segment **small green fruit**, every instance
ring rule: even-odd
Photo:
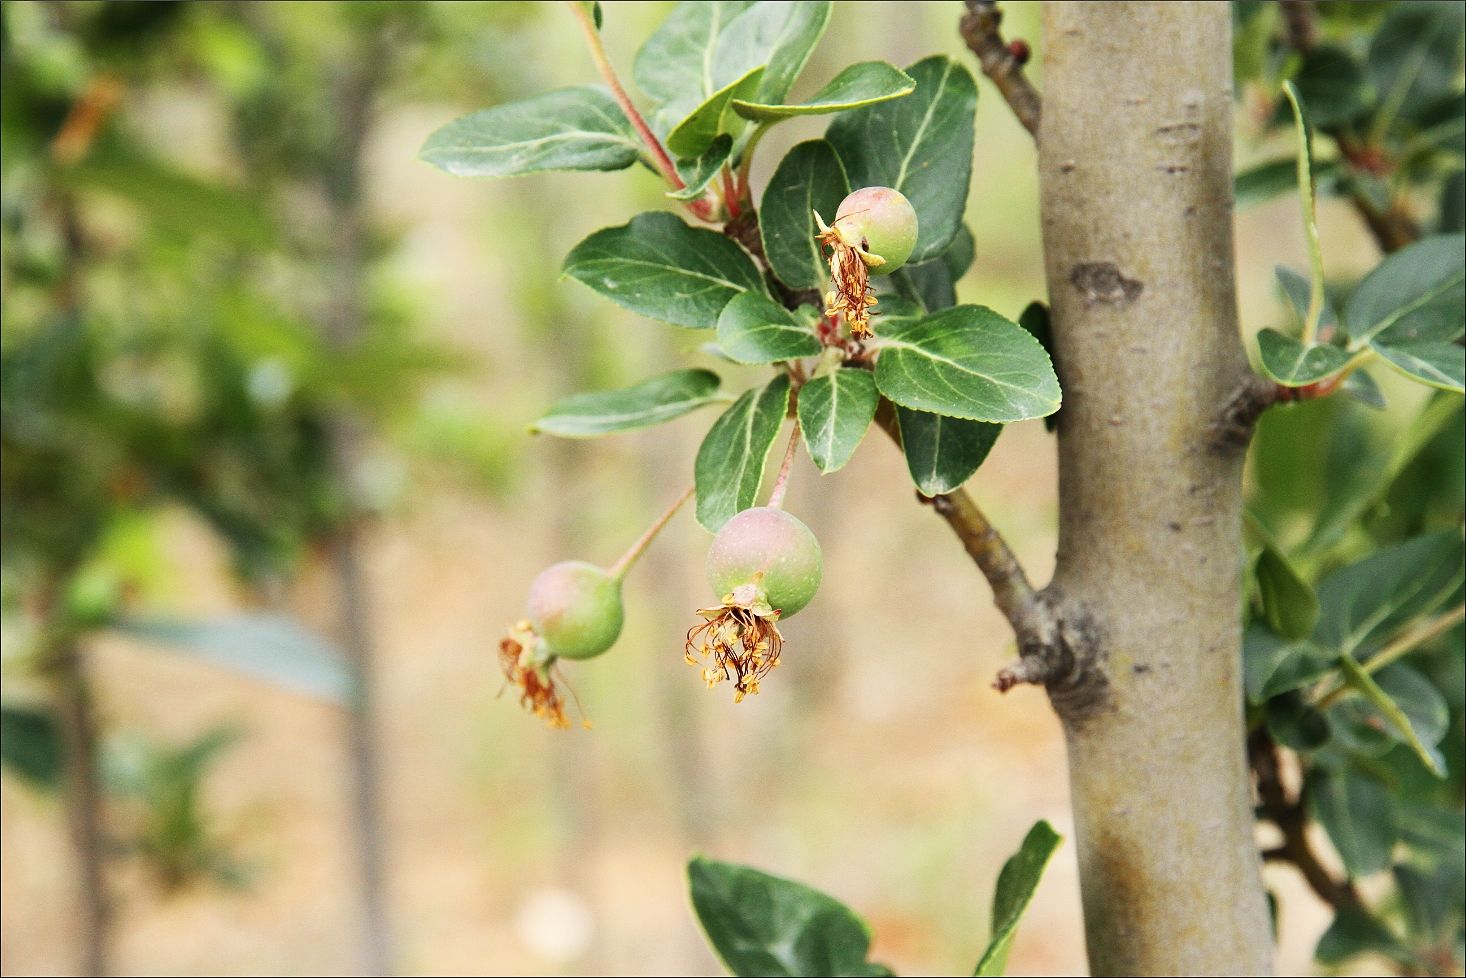
[[[729,520],[717,533],[708,554],[706,567],[708,580],[719,599],[749,585],[759,591],[772,609],[780,612],[780,621],[789,618],[808,604],[818,590],[822,576],[822,557],[818,541],[805,524],[785,511],[769,507],[760,507],[742,511]]]
[[[885,261],[870,268],[871,275],[888,274],[903,266],[913,251],[917,240],[918,224],[916,213],[907,198],[896,190],[885,187],[868,187],[851,193],[840,204],[836,214],[835,225],[849,241],[858,243],[866,252],[881,257]]]
[[[572,659],[587,659],[598,655],[609,649],[619,636],[624,620],[620,581],[601,568],[583,561],[566,561],[548,567],[532,582],[528,599],[528,617],[535,631],[553,654]]]

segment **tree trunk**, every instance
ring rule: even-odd
[[[1066,732],[1089,957],[1096,975],[1255,975],[1270,970],[1272,940],[1253,833],[1240,684],[1240,534],[1242,453],[1218,446],[1210,428],[1248,372],[1236,322],[1232,232],[1232,85],[1229,5],[1203,2],[1052,2],[1045,5],[1045,91],[1039,143],[1044,246],[1058,367],[1065,392],[1059,427],[1061,515],[1057,571],[1047,594],[1080,661],[1079,681],[1051,691]]]

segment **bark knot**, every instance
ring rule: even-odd
[[[1080,292],[1088,303],[1101,303],[1119,305],[1126,305],[1134,301],[1143,291],[1144,283],[1135,279],[1127,278],[1113,262],[1086,262],[1072,266],[1068,279]]]

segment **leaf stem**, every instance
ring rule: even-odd
[[[766,506],[777,509],[781,507],[787,488],[788,479],[800,436],[800,424],[796,417],[792,428],[790,437],[777,478]]]
[[[1324,298],[1324,270],[1317,223],[1316,198],[1312,168],[1312,130],[1306,119],[1297,91],[1291,82],[1284,82],[1283,90],[1293,110],[1298,140],[1297,179],[1310,260],[1310,296],[1301,339],[1305,346],[1314,343],[1322,314]]]
[[[736,189],[738,199],[740,203],[750,197],[750,181],[751,165],[755,149],[765,134],[772,126],[768,123],[760,123],[753,131],[744,147],[741,159],[738,167]]]
[[[622,580],[646,549],[682,506],[694,495],[695,487],[690,485],[654,522],[608,570],[609,575],[618,580]]]
[[[1398,660],[1420,645],[1437,637],[1466,619],[1466,605],[1461,605],[1432,619],[1418,622],[1402,630],[1399,634],[1361,665],[1362,671],[1367,674],[1374,674]],[[1319,699],[1316,704],[1318,709],[1326,710],[1346,695],[1351,687],[1346,683],[1341,683]]]
[[[627,119],[637,131],[651,155],[652,163],[674,190],[684,189],[686,185],[677,172],[674,164],[658,139],[626,93],[606,53],[590,12],[584,4],[573,1],[566,3],[578,21],[585,36],[593,61]]]

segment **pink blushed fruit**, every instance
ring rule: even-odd
[[[836,213],[835,226],[846,239],[859,244],[863,250],[884,260],[870,267],[871,275],[887,274],[903,266],[913,251],[917,240],[918,224],[916,213],[907,198],[898,191],[885,187],[868,187],[851,193],[843,200]]]
[[[620,634],[624,618],[620,580],[601,568],[583,561],[566,561],[548,567],[532,583],[528,599],[528,616],[534,630],[552,654],[572,659],[584,659],[596,656],[610,648]]]
[[[760,507],[742,511],[729,520],[717,533],[708,554],[706,567],[709,584],[720,598],[748,590],[785,620],[807,605],[818,590],[822,577],[822,556],[818,541],[805,524],[784,510],[768,507]]]

